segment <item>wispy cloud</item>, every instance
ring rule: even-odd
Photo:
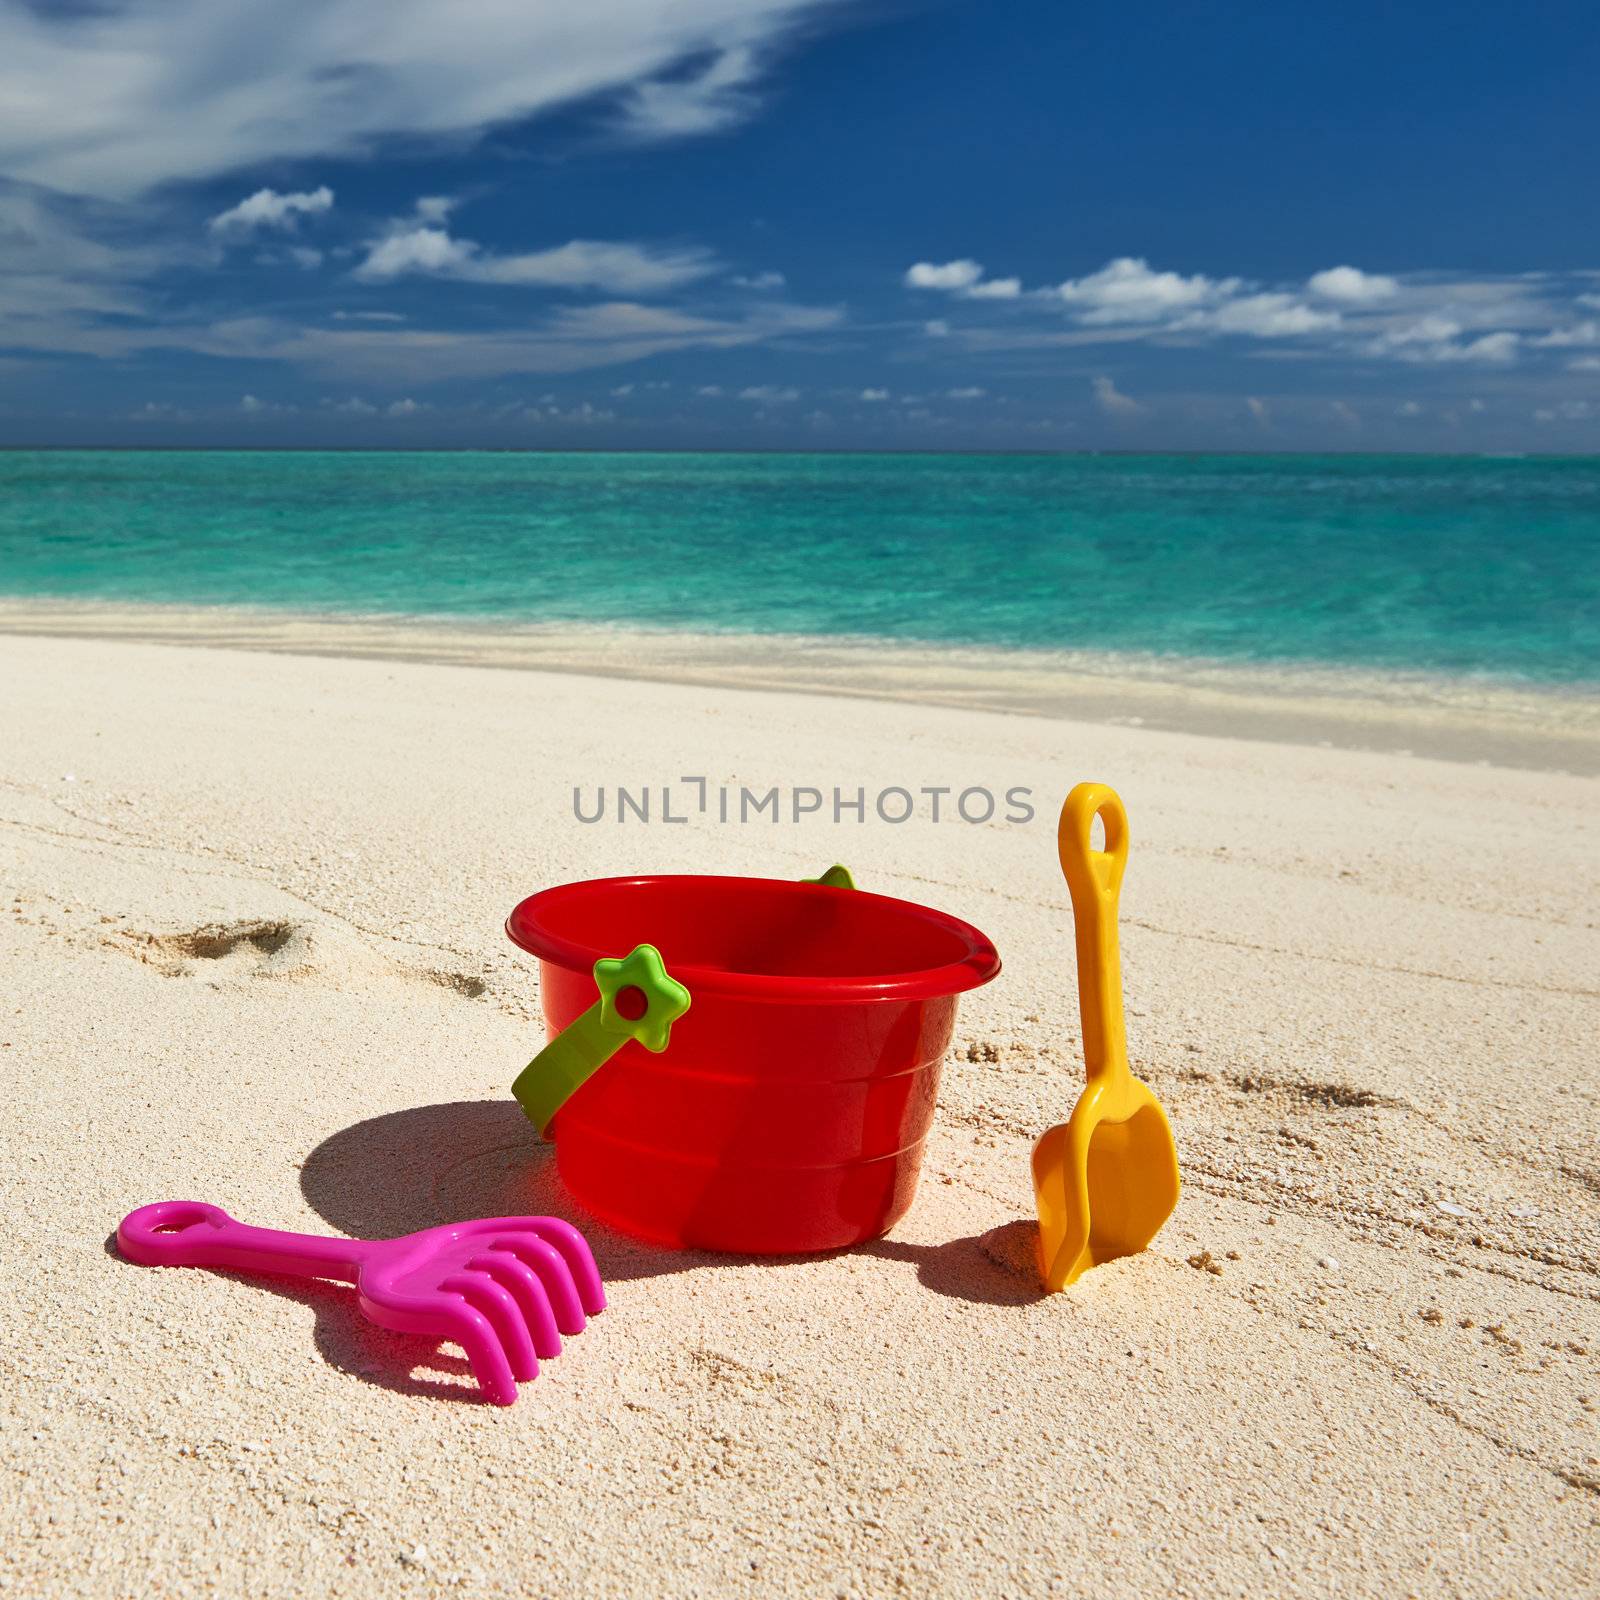
[[[51,349],[51,329],[76,327],[85,319],[139,317],[147,308],[139,285],[170,269],[204,265],[214,249],[186,230],[182,238],[164,234],[131,208],[62,196],[0,179],[0,345]]]
[[[280,193],[270,188],[261,188],[231,208],[211,218],[208,227],[213,234],[242,236],[261,229],[294,230],[301,216],[321,214],[331,210],[334,203],[334,192],[325,185],[311,191]]]
[[[72,193],[125,199],[174,182],[206,178],[271,162],[368,155],[390,135],[459,140],[609,92],[624,95],[622,120],[632,136],[662,138],[714,130],[751,107],[749,84],[762,60],[815,5],[793,0],[588,0],[583,5],[507,4],[502,0],[385,0],[378,26],[369,0],[324,0],[287,18],[275,0],[235,0],[221,19],[215,0],[104,0],[91,6],[44,7],[10,0],[0,9],[0,139],[10,175]]]
[[[453,237],[443,225],[402,225],[373,243],[354,275],[365,282],[385,282],[406,276],[431,276],[481,284],[545,288],[594,290],[615,294],[647,294],[663,292],[702,279],[718,269],[712,253],[700,247],[657,248],[630,242],[577,240],[543,250],[520,254],[495,254],[469,239]]]
[[[626,135],[651,141],[712,133],[748,118],[760,104],[752,86],[760,74],[760,58],[751,46],[742,44],[718,51],[684,72],[644,82],[628,91],[621,104],[618,127]]]
[[[614,366],[677,350],[726,350],[825,331],[838,325],[842,314],[835,308],[769,306],[739,318],[699,316],[665,307],[626,302],[564,307],[519,330],[463,331],[398,325],[315,327],[255,316],[174,332],[143,334],[122,330],[100,335],[100,353],[123,353],[182,340],[184,347],[211,356],[289,364],[311,375],[385,387],[530,374],[559,374]]]
[[[521,415],[524,420],[534,423],[591,426],[615,421],[616,412],[608,408],[597,407],[587,400],[566,408],[558,404],[549,396],[540,404],[524,408]]]
[[[1128,420],[1141,415],[1145,409],[1138,401],[1120,390],[1110,376],[1098,375],[1092,379],[1091,389],[1095,403],[1104,414],[1117,419]]]

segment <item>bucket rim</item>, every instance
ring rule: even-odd
[[[956,936],[966,948],[958,959],[941,965],[897,972],[850,975],[762,974],[673,961],[670,971],[696,996],[713,995],[799,1004],[837,1004],[878,1000],[914,1000],[953,996],[985,985],[1001,972],[1001,959],[991,940],[973,925],[940,910],[898,897],[793,880],[722,874],[630,874],[565,883],[541,890],[517,903],[504,927],[510,941],[539,958],[571,971],[591,972],[596,960],[627,954],[622,950],[594,948],[543,926],[540,913],[559,902],[594,889],[696,883],[755,885],[793,895],[842,896],[876,901]]]

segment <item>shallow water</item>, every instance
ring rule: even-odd
[[[1600,459],[1312,456],[1187,457],[253,452],[15,452],[0,454],[0,594],[723,631],[817,635],[1418,671],[1555,685],[1600,686]]]

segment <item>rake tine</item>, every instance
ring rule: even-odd
[[[484,1274],[467,1272],[447,1279],[440,1285],[443,1290],[459,1295],[486,1319],[496,1338],[510,1374],[515,1381],[528,1381],[537,1376],[539,1367],[532,1341],[516,1300],[506,1289]]]
[[[588,1242],[575,1227],[559,1219],[551,1217],[512,1218],[515,1228],[534,1234],[557,1250],[566,1263],[584,1309],[591,1316],[604,1310],[607,1302],[600,1274]]]
[[[576,1335],[586,1328],[586,1316],[567,1261],[554,1244],[528,1234],[499,1235],[491,1242],[491,1249],[504,1252],[522,1262],[537,1274],[547,1293],[558,1328],[565,1335]]]
[[[461,1346],[483,1394],[491,1403],[504,1406],[512,1405],[517,1400],[517,1383],[498,1336],[488,1318],[474,1307],[463,1301],[447,1318],[448,1331],[442,1335]]]
[[[484,1272],[505,1288],[516,1300],[532,1339],[537,1356],[543,1359],[553,1358],[561,1353],[562,1343],[550,1299],[538,1274],[510,1252],[502,1249],[492,1250],[470,1259],[467,1264],[469,1269]]]

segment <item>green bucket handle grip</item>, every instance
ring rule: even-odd
[[[803,882],[819,884],[829,887],[855,889],[856,885],[849,869],[843,865],[836,863],[817,878],[804,879]]]
[[[547,1138],[550,1124],[566,1101],[602,1066],[630,1041],[658,1054],[668,1047],[672,1024],[690,1009],[691,992],[668,973],[658,949],[642,942],[625,958],[603,958],[594,963],[593,976],[601,998],[547,1043],[514,1081],[511,1092],[542,1138]],[[855,889],[849,869],[837,863],[819,877],[802,881],[837,888]]]

